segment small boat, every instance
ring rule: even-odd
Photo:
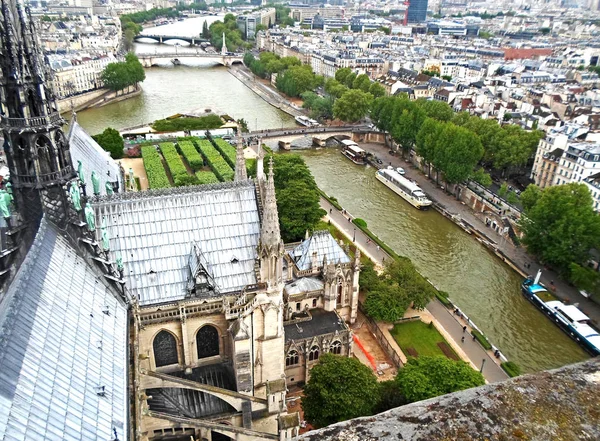
[[[305,116],[300,115],[295,117],[296,122],[302,125],[307,127],[311,127],[319,125],[317,121],[309,118]]]
[[[341,153],[349,159],[354,163],[358,165],[366,165],[366,152],[362,149],[354,142],[350,140],[342,140],[342,148]]]
[[[594,356],[600,355],[600,332],[589,324],[590,319],[585,314],[574,305],[567,305],[560,301],[539,282],[541,271],[538,272],[534,280],[530,276],[522,282],[521,289],[525,297],[574,340],[579,344],[588,352]]]
[[[281,139],[278,143],[279,149],[288,151],[291,150],[291,143],[286,141],[281,141]]]
[[[419,209],[426,209],[431,206],[432,202],[418,185],[403,176],[394,169],[379,169],[376,174],[376,179],[377,179],[412,205]]]

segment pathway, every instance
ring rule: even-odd
[[[497,361],[492,355],[482,348],[478,342],[473,341],[469,334],[463,333],[463,324],[458,322],[451,312],[435,299],[426,306],[428,312],[444,330],[444,334],[452,346],[457,348],[468,357],[475,368],[481,368],[482,360],[486,360],[482,373],[488,382],[496,382],[506,380],[508,376],[497,363]],[[359,229],[351,221],[351,215],[345,215],[338,210],[325,199],[321,197],[320,206],[327,211],[329,220],[341,231],[360,248],[362,252],[379,265],[389,259],[389,255],[373,242]],[[462,336],[466,336],[465,341],[461,342]]]
[[[486,226],[484,221],[485,215],[476,213],[467,205],[447,193],[435,184],[435,179],[430,180],[418,170],[398,156],[389,154],[389,148],[382,144],[367,144],[364,149],[375,154],[386,165],[390,164],[395,167],[400,166],[404,167],[407,177],[415,180],[424,191],[430,196],[432,200],[438,203],[451,213],[459,216],[478,230],[491,238],[497,243],[496,247],[516,265],[518,270],[523,276],[536,274],[538,269],[542,269],[542,276],[541,280],[546,286],[550,286],[552,280],[557,289],[556,296],[573,304],[577,304],[582,311],[591,318],[596,325],[600,327],[600,306],[581,295],[577,289],[569,285],[554,272],[545,268],[537,262],[527,253],[523,247],[515,247],[511,240],[498,234],[491,228]],[[525,269],[525,264],[529,264],[530,268]]]

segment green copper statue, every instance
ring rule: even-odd
[[[105,187],[106,193],[107,195],[111,195],[115,193],[114,192],[112,184],[108,181],[105,183]]]
[[[108,232],[106,223],[106,219],[104,216],[102,223],[101,230],[102,243],[102,247],[105,251],[109,251],[110,247]]]
[[[11,215],[10,210],[10,204],[8,199],[6,196],[9,194],[4,190],[0,190],[0,212],[4,218],[10,218]]]
[[[14,200],[13,195],[12,185],[10,181],[8,181],[5,186],[5,188],[7,192],[11,197],[11,201]]]
[[[88,203],[85,208],[84,211],[89,232],[90,231],[91,232],[95,231],[95,215],[94,211],[91,206],[92,205]]]
[[[100,181],[95,171],[92,171],[91,178],[91,179],[93,186],[93,192],[96,196],[100,195]]]
[[[83,166],[81,161],[79,159],[78,162],[78,168],[77,170],[78,176],[82,184],[85,185],[85,180],[83,170]]]
[[[73,181],[71,184],[69,191],[70,196],[74,207],[76,211],[80,211],[82,209],[81,205],[80,194],[79,186],[77,182]]]
[[[122,254],[118,253],[116,259],[117,270],[121,271],[124,269],[123,262]]]

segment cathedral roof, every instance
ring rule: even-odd
[[[303,277],[296,280],[285,285],[284,290],[288,295],[293,295],[312,291],[316,291],[323,290],[324,286],[324,282],[318,278],[312,277]]]
[[[187,284],[190,274],[188,260],[194,241],[208,262],[208,270],[215,282],[220,293],[236,291],[247,285],[257,283],[255,265],[260,228],[259,214],[254,184],[250,181],[237,182],[141,192],[128,192],[102,198],[94,203],[99,237],[102,221],[105,216],[112,251],[123,256],[124,276],[130,292],[138,297],[141,305],[146,305],[180,300],[185,298]]]
[[[311,269],[313,258],[313,254],[316,253],[318,266],[322,266],[324,258],[327,257],[327,262],[336,264],[341,263],[349,263],[350,259],[335,239],[326,229],[322,231],[315,231],[312,236],[305,240],[292,251],[289,253],[296,264],[297,268],[301,271]]]
[[[343,332],[349,330],[336,311],[326,311],[322,309],[310,309],[311,320],[297,323],[284,324],[284,332],[286,342],[293,340],[300,340],[307,339],[322,335]]]
[[[113,439],[115,432],[121,440],[127,439],[127,359],[127,310],[115,291],[105,282],[101,274],[80,257],[53,225],[43,220],[33,245],[0,304],[0,439],[77,440]]]
[[[73,119],[69,134],[70,149],[73,166],[77,171],[78,165],[78,161],[81,161],[87,195],[93,195],[93,188],[91,178],[92,172],[95,171],[100,181],[100,195],[106,195],[106,190],[105,186],[106,182],[119,182],[119,190],[123,192],[124,186],[119,166],[103,148]]]

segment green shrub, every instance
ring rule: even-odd
[[[215,115],[208,115],[201,117],[187,117],[168,119],[158,120],[153,123],[152,128],[159,132],[167,132],[193,130],[206,130],[218,128],[222,126],[223,122],[219,116]]]
[[[168,142],[159,144],[159,147],[172,176],[175,186],[194,185],[195,181],[191,179],[183,162],[173,143]]]
[[[172,187],[170,183],[159,154],[154,146],[143,146],[141,150],[145,170],[147,175],[149,187],[153,189]]]
[[[337,200],[337,199],[328,195],[323,191],[319,188],[317,188],[318,193],[324,198],[332,204],[336,209],[341,211],[343,209]]]
[[[199,170],[204,166],[204,162],[201,156],[196,149],[195,145],[190,141],[179,141],[178,144],[182,154],[187,162],[191,169],[195,172]]]
[[[521,374],[521,370],[519,366],[519,365],[514,362],[510,361],[509,361],[501,363],[501,365],[502,369],[511,377],[515,377],[520,375]]]
[[[360,226],[363,228],[367,228],[367,222],[360,218],[355,218],[352,222],[358,226]]]
[[[477,339],[484,349],[488,350],[492,350],[492,346],[485,336],[480,332],[475,329],[472,329],[472,335]]]
[[[443,291],[437,291],[436,289],[436,296],[439,301],[446,307],[449,308],[453,308],[454,306],[448,297],[448,293],[447,293]]]
[[[198,184],[209,184],[221,182],[219,180],[212,171],[199,171],[195,173],[195,175],[200,183]]]
[[[213,138],[213,144],[222,156],[233,169],[235,169],[236,157],[236,148],[227,142],[220,138]]]
[[[234,177],[234,172],[232,168],[223,158],[210,141],[203,139],[198,139],[196,142],[200,152],[215,175],[220,181],[232,181]]]

